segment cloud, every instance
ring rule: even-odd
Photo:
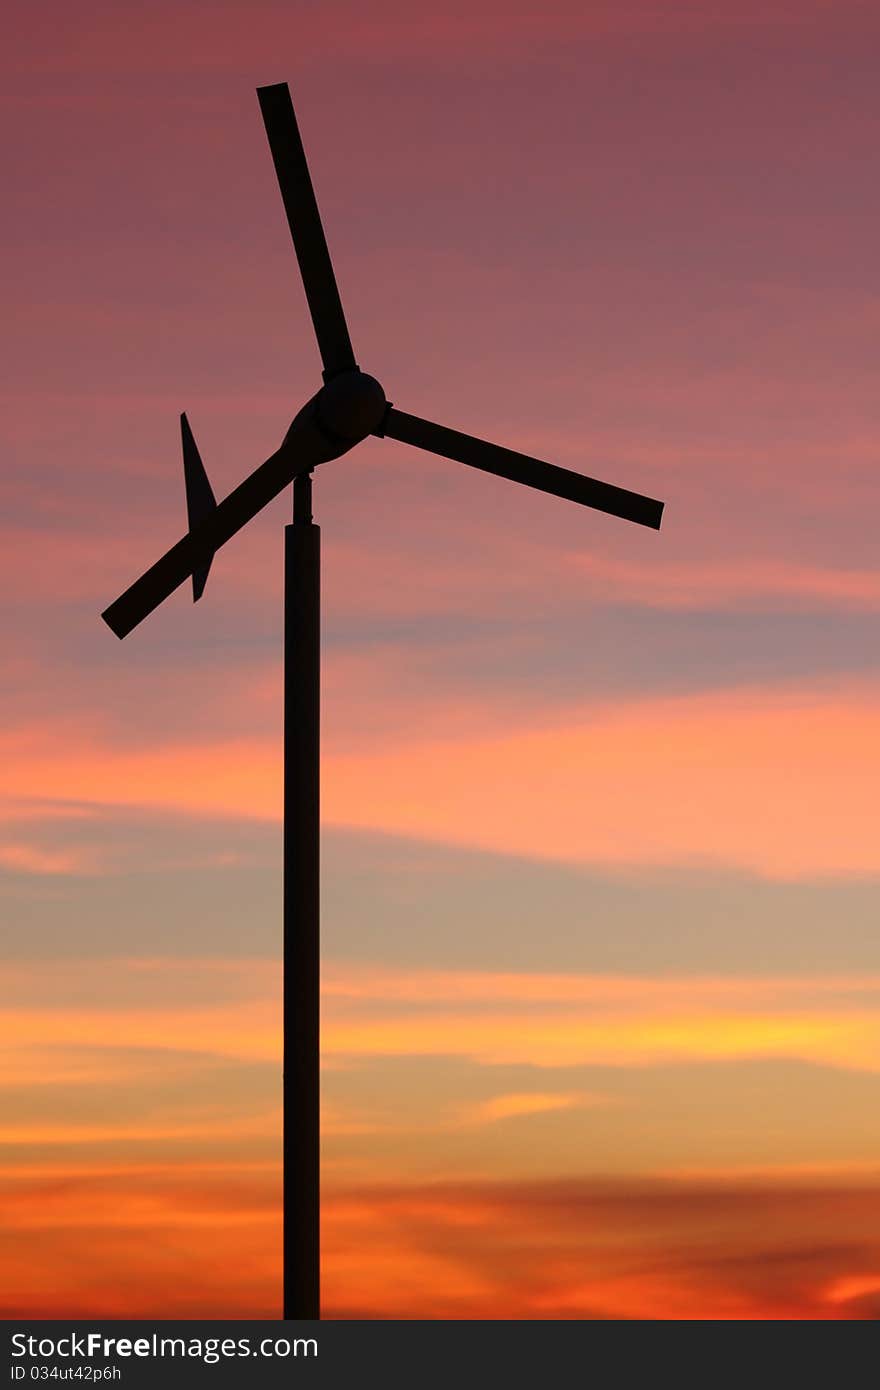
[[[651,1181],[635,1184],[583,1180],[565,1183],[436,1185],[394,1191],[375,1187],[333,1193],[324,1207],[326,1316],[395,1318],[605,1319],[648,1318],[703,1320],[831,1319],[862,1316],[857,1306],[839,1297],[838,1272],[872,1268],[876,1238],[875,1187],[767,1185],[679,1184]],[[372,1258],[384,1276],[370,1284],[367,1271]],[[867,1282],[844,1284],[844,1289],[867,1289]]]
[[[880,1271],[853,1276],[844,1276],[833,1281],[825,1292],[825,1298],[831,1304],[845,1304],[855,1300],[861,1300],[867,1295],[880,1294]]]
[[[3,1315],[71,1317],[87,1316],[280,1317],[280,1169],[277,1161],[216,1164],[203,1153],[196,1162],[168,1164],[116,1162],[78,1171],[62,1164],[35,1171],[24,1169],[3,1173],[0,1183],[8,1239],[5,1258],[15,1277],[7,1279]]]
[[[787,1058],[870,1071],[880,1069],[880,979],[865,978],[660,978],[549,976],[419,971],[379,972],[340,966],[325,968],[322,1050],[327,1059],[405,1056],[462,1056],[485,1066],[635,1066],[755,1058]],[[136,1048],[255,1061],[280,1059],[280,968],[271,961],[151,961],[67,962],[54,969],[20,963],[0,971],[9,1003],[4,1013],[4,1044],[9,1049]]]
[[[323,1203],[324,1317],[335,1318],[838,1320],[872,1316],[864,1301],[876,1291],[877,1183],[837,1177],[821,1184],[797,1179],[756,1182],[583,1179],[526,1183],[492,1182],[330,1186]],[[19,1269],[15,1294],[17,1316],[277,1316],[280,1291],[280,1172],[277,1164],[213,1164],[207,1161],[184,1164],[10,1174],[3,1186],[13,1205],[8,1248]],[[210,1252],[204,1247],[204,1230],[213,1231]]]
[[[780,1072],[768,1087],[745,1063],[800,1058],[880,1073],[879,977],[641,977],[370,969],[337,962],[325,971],[323,1042],[326,1057],[324,1179],[325,1312],[328,1317],[807,1319],[869,1318],[876,1289],[877,1165],[860,1155],[854,1136],[865,1132],[866,1078]],[[15,1316],[276,1316],[279,1291],[279,973],[276,961],[150,960],[19,962],[0,971],[5,999],[3,1072],[18,1080],[3,1093],[1,1196],[8,1205],[8,1258],[16,1266]],[[511,1146],[535,1152],[544,1177],[501,1180]],[[637,1152],[644,1171],[609,1180],[596,1165],[617,1169]],[[555,1164],[573,1162],[594,1170],[564,1179],[546,1177]],[[827,1147],[829,1125],[853,1151],[848,1160]],[[711,1068],[696,1091],[680,1068]],[[701,1171],[686,1172],[680,1155],[703,1155]],[[783,1087],[769,1127],[767,1097]],[[452,1057],[462,1064],[453,1075],[435,1071]],[[645,1092],[613,1081],[633,1076]],[[395,1070],[395,1056],[413,1063],[408,1071]],[[574,1081],[571,1067],[594,1069]]]
[[[870,830],[877,769],[873,765],[876,696],[870,685],[848,691],[758,689],[676,699],[635,701],[576,714],[570,709],[555,728],[524,729],[444,746],[440,733],[400,749],[329,758],[325,766],[325,813],[331,822],[528,855],[586,863],[675,863],[735,865],[779,878],[873,872],[878,866],[877,846]]]
[[[660,558],[659,562],[637,566],[616,561],[610,556],[573,555],[567,558],[570,566],[591,581],[591,597],[619,603],[637,602],[650,607],[710,611],[801,607],[810,610],[821,607],[876,611],[880,606],[880,577],[876,570],[835,569],[756,558],[685,564]]]
[[[798,1008],[805,1000],[830,995],[855,999],[880,993],[880,976],[865,974],[846,976],[700,976],[600,975],[410,969],[397,970],[329,964],[321,990],[330,1001],[405,1002],[422,1007],[432,1004],[459,1006],[473,1002],[496,1006],[514,1001],[527,1006],[550,1003],[638,1009],[656,1007],[675,1010],[698,998],[711,1004],[748,1008],[757,1003]]]
[[[464,1055],[486,1065],[576,1066],[666,1064],[687,1060],[791,1057],[837,1066],[880,1069],[880,1024],[875,1014],[845,1018],[817,1013],[781,1020],[775,1015],[742,1018],[736,1015],[695,1013],[671,1019],[657,1018],[596,1023],[554,1011],[549,1016],[524,1019],[517,1014],[478,1020],[454,1013],[443,1019],[454,1036],[453,1042],[436,1032],[436,1021],[427,1022],[412,1017],[396,1022],[372,1020],[331,1024],[326,1037],[327,1049],[355,1055]]]
[[[0,843],[0,866],[18,872],[41,875],[58,875],[77,874],[95,870],[96,860],[86,852],[74,848],[66,849],[46,850],[36,844]]]
[[[21,1048],[36,1046],[59,1047],[82,1046],[92,1048],[141,1048],[202,1053],[223,1057],[265,1061],[280,1058],[280,1013],[271,1009],[269,999],[258,1003],[175,1008],[159,1003],[149,1009],[119,1007],[100,1010],[92,1006],[80,1008],[57,1006],[45,1009],[7,1008],[3,1018],[5,1044]]]
[[[239,1116],[225,1116],[210,1120],[200,1117],[187,1124],[168,1125],[152,1122],[137,1124],[77,1124],[68,1122],[46,1125],[34,1124],[0,1124],[0,1145],[8,1148],[17,1146],[40,1147],[83,1145],[104,1145],[124,1142],[129,1148],[138,1142],[148,1141],[151,1145],[184,1139],[199,1139],[209,1143],[212,1138],[223,1137],[247,1138],[257,1136],[277,1138],[281,1127],[281,1109],[245,1121]]]
[[[556,708],[535,728],[508,711],[506,727],[473,738],[462,735],[460,710],[444,728],[441,713],[431,730],[405,729],[397,747],[390,720],[381,746],[367,751],[326,751],[323,772],[323,805],[326,824],[581,864],[674,864],[734,866],[778,878],[875,873],[880,866],[872,819],[879,760],[875,753],[878,694],[867,680],[841,688],[744,688],[736,691]],[[280,753],[276,743],[255,738],[196,744],[153,743],[150,748],[110,748],[92,731],[73,729],[63,739],[55,726],[42,724],[0,734],[7,790],[12,799],[64,797],[73,801],[171,809],[192,814],[276,820],[281,810]],[[480,725],[485,705],[475,707],[474,723]]]
[[[206,30],[200,12],[162,4],[123,23],[115,8],[93,2],[81,25],[68,28],[63,6],[53,14],[61,35],[48,50],[26,26],[18,37],[19,59],[27,72],[101,74],[115,61],[133,73],[227,72],[268,62],[287,46],[294,55],[303,49],[324,61],[370,63],[418,59],[424,63],[474,64],[490,50],[494,61],[535,60],[543,50],[618,38],[680,39],[720,28],[725,32],[815,22],[828,12],[822,1],[774,0],[774,4],[742,4],[705,15],[703,6],[690,2],[671,7],[655,0],[621,6],[606,0],[595,0],[586,6],[566,0],[550,0],[538,10],[531,4],[484,0],[479,7],[453,2],[437,12],[415,11],[401,0],[383,0],[366,15],[353,0],[337,0],[331,26],[318,5],[289,7],[274,0],[259,0],[244,13],[237,4],[219,4],[212,12],[212,25]]]
[[[491,1122],[559,1110],[564,1110],[584,1104],[602,1103],[602,1099],[584,1096],[577,1093],[567,1094],[533,1092],[498,1095],[490,1098],[474,1109],[473,1118],[477,1121]]]

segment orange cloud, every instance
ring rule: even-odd
[[[125,1141],[129,1143],[140,1140],[155,1143],[170,1140],[200,1138],[207,1140],[217,1136],[242,1137],[262,1136],[275,1138],[281,1131],[281,1108],[253,1118],[232,1116],[216,1119],[196,1118],[191,1123],[170,1125],[153,1120],[139,1124],[80,1124],[70,1121],[53,1124],[0,1124],[0,1146],[96,1145]]]
[[[757,1185],[735,1188],[714,1184],[619,1183],[587,1180],[567,1183],[435,1185],[430,1188],[371,1188],[331,1194],[325,1205],[325,1316],[347,1318],[802,1320],[872,1317],[871,1311],[854,1300],[876,1290],[876,1275],[860,1273],[873,1260],[878,1231],[875,1187]],[[367,1274],[373,1260],[383,1276],[371,1283]]]
[[[876,1272],[857,1276],[842,1277],[836,1280],[826,1289],[824,1296],[827,1301],[832,1304],[844,1304],[871,1294],[880,1294],[880,1272]]]
[[[97,860],[87,851],[72,848],[47,850],[35,845],[24,843],[0,843],[0,866],[18,872],[42,875],[76,874],[94,870]]]
[[[279,1171],[277,1159],[278,1107],[234,1104],[224,1077],[192,1105],[153,1099],[144,1113],[115,1113],[112,1086],[130,1088],[118,1049],[146,1049],[169,1058],[169,1076],[182,1056],[278,1060],[277,964],[265,961],[163,961],[18,962],[0,973],[3,995],[18,1002],[6,1015],[5,1064],[44,1063],[65,1091],[64,1111],[30,1110],[33,1087],[7,1090],[0,1138],[11,1161],[0,1177],[9,1266],[9,1316],[276,1316],[279,1293]],[[363,1145],[390,1127],[373,1086],[356,1111],[331,1095],[325,1115],[324,1279],[327,1317],[796,1319],[869,1317],[876,1304],[877,1170],[865,1161],[753,1166],[611,1182],[592,1175],[560,1182],[420,1183],[401,1170],[394,1188],[343,1182],[348,1160],[366,1176],[385,1160]],[[349,1065],[376,1056],[457,1055],[473,1063],[527,1063],[522,1082],[437,1112],[437,1136],[473,1155],[467,1127],[536,1122],[606,1101],[588,1092],[535,1086],[535,1066],[603,1061],[617,1066],[778,1056],[876,1068],[880,1062],[879,978],[642,978],[371,970],[338,964],[327,970],[323,1041],[329,1061]],[[84,1097],[101,1085],[108,1102],[88,1115],[67,1103],[77,1085]],[[421,1123],[405,1102],[396,1130]]]
[[[325,976],[321,1051],[328,1063],[372,1056],[462,1056],[487,1065],[524,1064],[532,1066],[637,1065],[745,1058],[790,1058],[866,1070],[880,1068],[880,981],[876,978],[641,978],[496,974],[490,972],[378,971],[328,966]],[[122,962],[66,962],[58,968],[17,965],[0,973],[20,1001],[3,1012],[3,1041],[7,1054],[65,1048],[175,1050],[232,1059],[272,1061],[280,1058],[280,968],[267,961],[206,962],[200,986],[207,1002],[176,1002],[200,972],[193,961]]]
[[[457,715],[454,733],[442,725],[368,752],[328,752],[323,763],[323,800],[326,823],[389,832],[527,856],[585,863],[729,863],[772,876],[872,873],[880,868],[872,817],[880,768],[880,745],[875,736],[880,696],[867,682],[843,689],[747,689],[717,694],[601,704],[556,712],[537,729],[511,721],[495,736],[463,737]],[[275,818],[280,814],[280,746],[259,739],[128,749],[106,747],[96,736],[76,731],[62,740],[52,728],[38,727],[0,736],[7,795],[171,808],[196,814]]]
[[[698,999],[748,1009],[757,999],[785,1007],[793,997],[796,1003],[830,994],[855,997],[880,993],[880,975],[806,976],[678,976],[598,975],[381,968],[331,962],[325,966],[321,991],[327,999],[340,1001],[401,1000],[413,1003],[477,1001],[492,1005],[500,1001],[611,1004],[621,1007],[678,1009]]]
[[[207,1161],[169,1166],[119,1164],[82,1172],[58,1166],[52,1169],[4,1174],[0,1183],[6,1239],[0,1308],[4,1316],[207,1317],[274,1317],[280,1315],[280,1170],[277,1163],[216,1166]]]
[[[162,1070],[158,1059],[184,1053],[193,1058],[281,1063],[281,965],[267,960],[184,960],[79,960],[7,962],[0,965],[0,977],[4,998],[16,1002],[0,1011],[0,1056],[6,1065],[4,1085],[30,1089],[40,1082],[73,1085],[116,1081],[123,1075],[148,1079]],[[63,1129],[58,1132],[57,1142],[66,1142]],[[126,1049],[135,1054],[119,1061]],[[13,1123],[7,1104],[7,1123]]]
[[[475,1108],[474,1117],[479,1120],[491,1122],[521,1116],[545,1113],[549,1111],[568,1109],[586,1103],[596,1103],[594,1098],[584,1097],[578,1094],[540,1093],[516,1093],[500,1095],[491,1098]]]
[[[23,1048],[34,1046],[175,1049],[192,1052],[208,1052],[218,1056],[269,1060],[280,1057],[281,1019],[273,999],[256,1003],[220,1004],[214,1007],[133,1009],[118,1008],[97,1011],[93,1008],[8,1009],[3,1014],[4,1044]]]
[[[820,1186],[801,1180],[731,1184],[721,1179],[700,1182],[579,1180],[562,1182],[371,1185],[327,1188],[323,1205],[323,1314],[329,1318],[832,1320],[876,1317],[878,1212],[877,1184],[838,1179]],[[5,1177],[2,1194],[9,1200],[8,1250],[17,1272],[2,1311],[10,1316],[275,1317],[280,1299],[280,1172],[277,1165],[195,1163],[100,1169],[73,1174],[61,1169]]]
[[[336,968],[326,971],[323,1046],[328,1055],[458,1055],[489,1065],[567,1066],[602,1065],[622,1066],[751,1058],[792,1058],[868,1070],[880,1068],[880,981],[876,978],[707,978],[647,979],[618,977],[495,974],[488,972],[374,971]]]
[[[880,767],[880,746],[874,736],[878,715],[876,691],[869,687],[848,691],[746,690],[716,695],[650,700],[565,714],[565,724],[445,745],[436,737],[378,753],[328,758],[325,773],[325,810],[330,821],[513,853],[581,862],[623,863],[706,862],[740,865],[773,876],[876,872],[880,866],[871,810]]]

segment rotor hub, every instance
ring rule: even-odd
[[[350,444],[357,442],[373,432],[382,422],[388,405],[382,386],[374,377],[355,369],[341,372],[326,383],[316,398],[317,415],[320,426],[330,436]]]

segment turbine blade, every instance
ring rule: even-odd
[[[192,433],[186,414],[181,413],[181,428],[188,525],[190,532],[216,509],[216,499]],[[192,572],[193,602],[198,601],[204,591],[213,557],[213,552],[201,567]]]
[[[325,380],[342,371],[355,369],[356,364],[305,156],[287,83],[257,88],[258,97],[279,185],[324,369]]]
[[[318,423],[316,405],[317,397],[313,397],[294,420],[280,448],[191,529],[101,614],[102,618],[119,638],[126,636],[189,576],[205,569],[214,553],[292,481],[294,477],[346,452],[354,445],[341,442],[331,442]]]
[[[387,436],[450,459],[653,529],[660,529],[663,503],[639,494],[542,461],[389,407],[381,426],[373,432],[380,437]]]

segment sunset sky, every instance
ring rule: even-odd
[[[398,407],[666,501],[659,535],[377,438],[316,473],[315,505],[323,536],[323,1299],[328,1318],[835,1320],[880,1318],[880,566],[880,85],[880,12],[867,0],[444,0],[429,8],[399,0],[156,0],[146,6],[19,0],[8,23],[2,123],[6,289],[0,482],[0,942],[1,1317],[280,1317],[281,561],[287,494],[218,554],[198,608],[184,587],[121,644],[98,616],[186,527],[178,416],[186,409],[218,498],[272,452],[320,379],[320,365],[255,95],[256,86],[289,81],[359,362]]]

